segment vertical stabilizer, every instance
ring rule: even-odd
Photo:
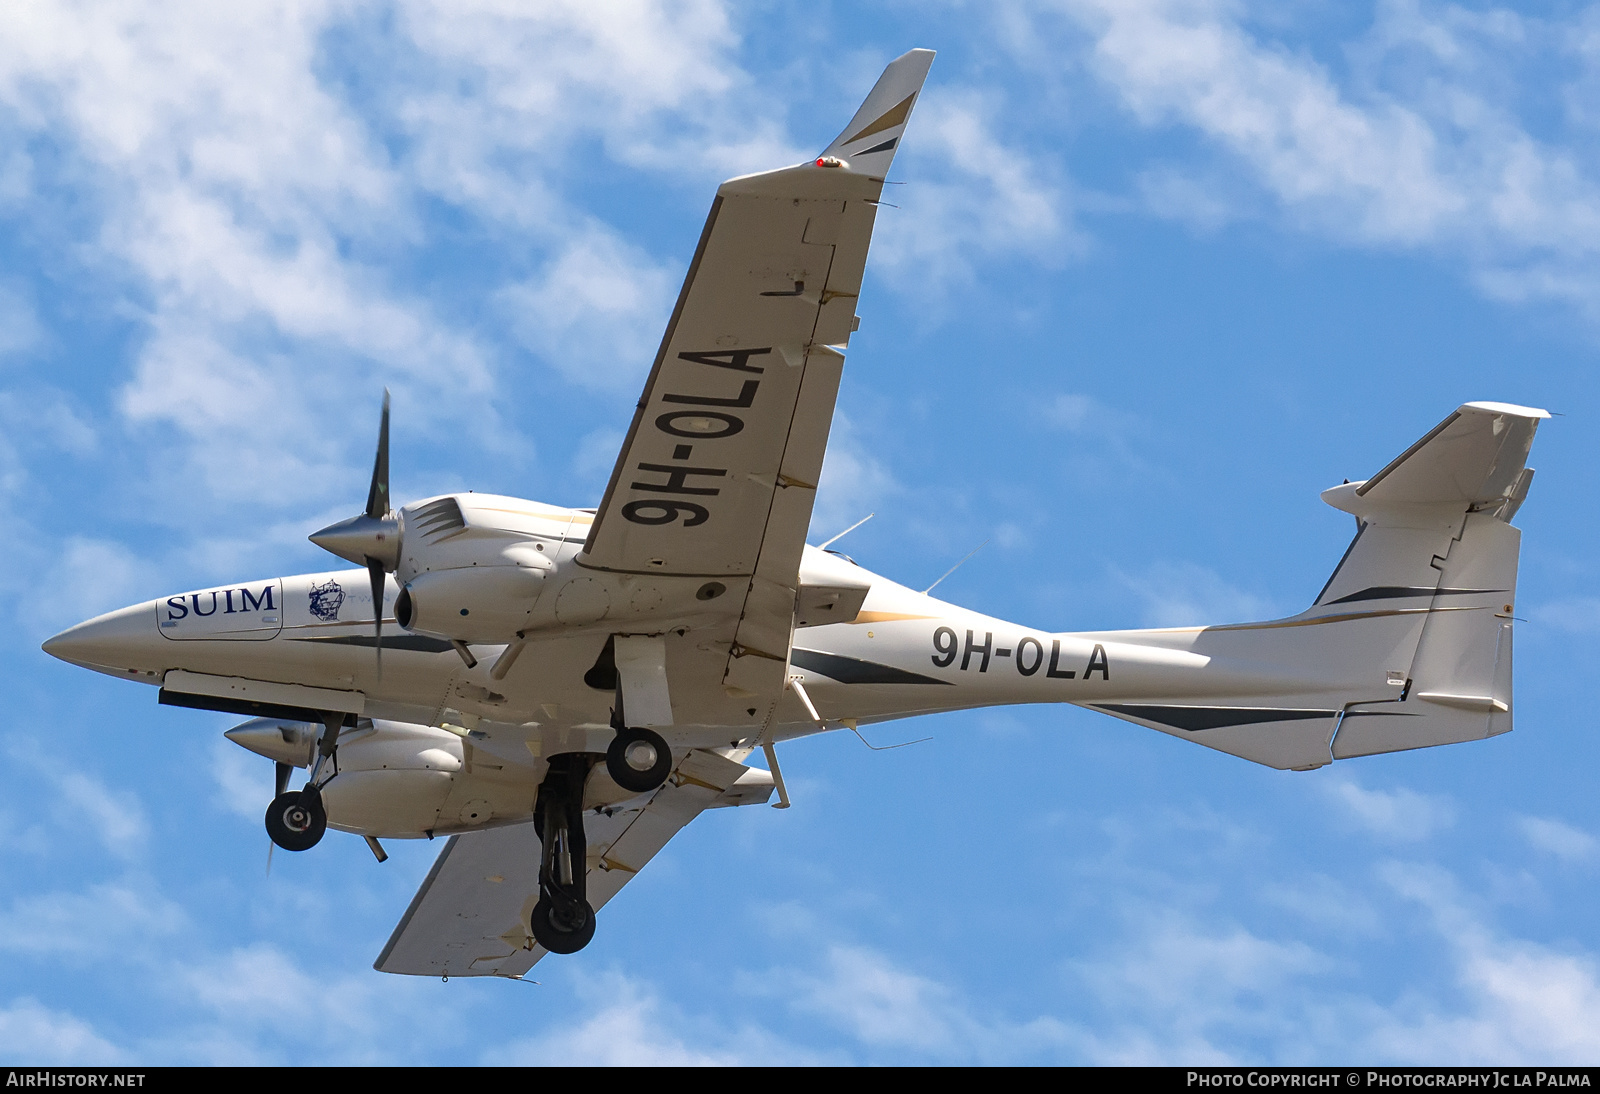
[[[1223,695],[1202,692],[1143,703],[1096,703],[1095,708],[1273,767],[1306,769],[1344,758],[1485,738],[1512,729],[1512,637],[1520,532],[1509,524],[1528,491],[1534,473],[1524,465],[1543,411],[1497,403],[1467,403],[1368,481],[1347,483],[1323,492],[1324,501],[1357,517],[1358,533],[1312,607],[1290,619],[1171,632],[1125,632],[1127,641],[1181,648],[1208,658],[1209,671],[1238,680],[1254,674],[1257,681]]]

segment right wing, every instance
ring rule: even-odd
[[[520,977],[547,952],[528,933],[529,916],[537,899],[541,845],[531,822],[451,837],[374,965],[378,971],[413,975]],[[587,896],[597,912],[677,833],[704,809],[766,802],[774,789],[771,775],[708,751],[695,750],[682,760],[667,782],[644,803],[610,812],[585,811],[585,834],[588,847]]]
[[[729,694],[774,700],[782,687],[803,548],[843,367],[841,348],[849,341],[883,180],[931,64],[933,52],[914,49],[890,64],[844,133],[814,162],[729,180],[720,187],[636,413],[578,562],[584,567],[618,573],[716,578],[726,589],[732,651],[708,685],[724,685]]]

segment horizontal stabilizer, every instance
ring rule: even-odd
[[[1514,507],[1526,491],[1526,461],[1539,421],[1550,416],[1547,411],[1500,403],[1476,402],[1466,403],[1369,480],[1333,487],[1321,495],[1330,505],[1356,515],[1360,520],[1391,524],[1396,511],[1424,507],[1460,513],[1470,509]]]

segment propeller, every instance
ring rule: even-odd
[[[386,573],[394,571],[398,565],[401,533],[399,521],[391,509],[389,481],[390,394],[387,387],[384,392],[377,448],[366,507],[363,513],[323,528],[309,537],[312,542],[339,557],[365,566],[368,572],[374,608],[374,638],[378,674],[381,679],[383,597]]]

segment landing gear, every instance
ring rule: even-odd
[[[615,684],[615,700],[610,723],[616,734],[606,753],[607,772],[616,784],[626,790],[642,793],[656,789],[664,782],[672,767],[672,754],[666,742],[659,734],[645,728],[627,726],[624,710],[622,684],[619,676]]]
[[[275,845],[289,851],[306,851],[320,841],[326,829],[327,820],[319,792],[312,790],[286,792],[278,795],[267,809],[265,821],[269,837]]]
[[[549,771],[539,790],[534,823],[542,844],[539,878],[539,899],[530,917],[530,930],[536,942],[551,953],[568,954],[581,950],[592,939],[595,929],[595,913],[586,898],[586,843],[584,835],[582,803],[584,785],[595,758],[588,754],[568,753],[550,757]]]
[[[672,755],[664,739],[648,728],[619,728],[606,753],[607,773],[623,789],[641,793],[653,790],[664,782],[672,767]]]
[[[552,953],[567,954],[578,952],[592,940],[596,927],[596,920],[593,912],[585,902],[582,906],[583,912],[580,922],[575,922],[573,918],[557,911],[555,905],[545,899],[541,899],[532,910],[530,925],[532,933],[539,944]]]
[[[324,731],[318,741],[318,754],[305,787],[298,791],[286,791],[289,774],[289,766],[281,763],[276,766],[277,794],[266,812],[265,823],[269,837],[275,845],[289,851],[305,851],[316,845],[326,832],[327,818],[319,789],[327,782],[318,778],[324,763],[335,755],[338,736],[347,716],[337,712],[324,714]]]

